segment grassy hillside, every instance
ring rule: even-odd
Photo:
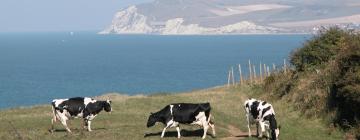
[[[110,97],[113,101],[113,114],[103,112],[95,118],[92,124],[93,132],[88,132],[82,129],[80,123],[79,119],[72,120],[69,125],[73,132],[72,134],[66,133],[63,127],[59,122],[56,126],[57,132],[52,134],[47,130],[50,128],[51,110],[50,105],[42,105],[29,108],[19,108],[0,111],[0,139],[4,140],[7,139],[88,139],[86,140],[97,139],[107,140],[114,139],[149,139],[159,139],[163,126],[159,124],[152,128],[146,128],[146,123],[148,115],[152,112],[157,111],[169,103],[182,102],[210,102],[213,108],[212,112],[216,127],[217,135],[216,139],[256,139],[246,137],[246,124],[244,112],[242,105],[245,99],[252,97],[259,97],[260,88],[247,86],[229,88],[220,87],[178,94],[161,94],[149,96],[127,96],[116,94],[105,95],[97,98],[105,98]],[[344,139],[343,133],[333,128],[328,128],[320,119],[307,119],[285,102],[283,101],[273,101],[278,120],[281,126],[280,139],[287,140],[302,140],[306,139],[317,140],[329,140]],[[182,130],[183,139],[201,139],[202,130],[197,126],[180,126]],[[170,128],[167,132],[164,139],[176,139],[176,132],[175,128]],[[215,139],[208,135],[207,139]]]
[[[360,32],[342,30],[338,28],[323,29],[316,36],[305,42],[303,47],[296,50],[290,55],[290,61],[293,67],[286,75],[282,72],[274,73],[266,79],[264,84],[266,95],[271,97],[275,100],[286,100],[298,110],[307,116],[314,117],[318,117],[326,119],[328,124],[330,124],[334,127],[342,128],[347,134],[349,139],[360,139]]]

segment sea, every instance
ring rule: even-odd
[[[113,92],[130,95],[141,94],[145,95],[163,93],[175,94],[181,92],[207,88],[226,84],[229,70],[233,67],[236,80],[239,76],[238,64],[241,64],[244,76],[248,75],[248,60],[257,67],[260,63],[270,65],[275,64],[278,68],[283,64],[284,59],[288,62],[290,53],[294,50],[302,46],[305,41],[309,39],[312,35],[204,35],[172,36],[156,35],[101,35],[94,32],[31,32],[21,33],[0,33],[0,109],[23,107],[40,104],[49,104],[53,99],[83,96],[91,97]]]

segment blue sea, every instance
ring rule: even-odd
[[[174,93],[206,88],[226,84],[229,67],[243,64],[243,74],[247,75],[247,65],[249,58],[254,64],[264,63],[281,65],[284,59],[288,59],[289,53],[302,45],[305,40],[309,39],[310,35],[242,35],[220,36],[172,36],[150,35],[99,35],[94,32],[76,32],[72,34],[65,32],[52,32],[48,33],[0,33],[0,109],[39,104],[46,104],[55,98],[65,98],[79,96],[94,96],[112,92],[116,92],[130,95],[139,94],[152,94],[162,92],[169,92]]]

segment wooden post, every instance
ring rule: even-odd
[[[284,64],[283,68],[285,75],[287,72],[286,63],[286,59],[284,59]]]
[[[231,67],[231,73],[232,77],[231,75],[232,79],[232,85],[235,85],[234,72],[233,67]]]
[[[249,60],[249,80],[251,84],[252,82],[252,71],[250,59]]]
[[[230,84],[230,71],[228,71],[228,83],[227,85],[229,88]]]
[[[262,64],[261,61],[259,67],[260,65],[259,69],[260,77],[260,82],[263,81],[262,70]]]
[[[268,74],[266,75],[270,76],[270,73],[269,66],[267,66],[267,70]]]
[[[241,65],[240,64],[238,65],[239,69],[240,81],[239,80],[240,84],[243,84],[243,79],[242,74]]]
[[[254,83],[258,82],[257,81],[256,78],[257,80],[256,72],[255,65],[253,65],[253,73]]]
[[[273,72],[277,71],[276,70],[276,67],[274,63],[272,63],[273,67]]]
[[[266,66],[266,64],[263,64],[264,73],[263,71],[264,75],[264,79],[266,79],[267,75]]]

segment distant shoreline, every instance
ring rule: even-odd
[[[144,33],[99,33],[99,32],[96,34],[101,35],[146,35],[163,36],[230,36],[247,35],[312,35],[315,33],[247,33],[229,34],[154,34],[148,33],[150,34]]]

